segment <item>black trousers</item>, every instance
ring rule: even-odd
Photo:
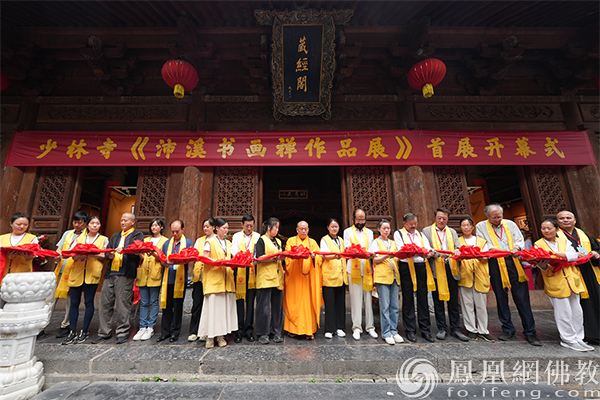
[[[256,314],[255,318],[256,322],[256,335],[260,336],[272,334],[281,336],[283,328],[283,292],[275,287],[272,288],[256,289]]]
[[[171,336],[177,337],[180,335],[182,322],[183,308],[184,298],[173,298],[174,292],[174,284],[167,284],[167,295],[166,308],[162,312],[161,335],[166,337]]]
[[[236,301],[238,320],[238,328],[240,328],[236,332],[242,335],[252,335],[254,331],[254,317],[255,309],[256,289],[246,289],[246,298],[237,300]]]
[[[331,287],[323,286],[322,288],[325,307],[325,332],[334,333],[339,329],[344,331],[345,327],[346,312],[345,295],[345,284],[339,287]]]
[[[588,262],[580,266],[580,270],[589,294],[589,299],[584,299],[580,298],[580,303],[583,311],[585,338],[590,339],[600,340],[600,287],[590,262]]]
[[[534,335],[536,332],[534,318],[532,312],[530,303],[529,290],[527,281],[523,282],[519,282],[516,267],[511,257],[506,257],[505,260],[511,286],[510,290],[522,322],[524,336]],[[489,258],[489,267],[491,284],[497,301],[497,310],[499,319],[502,325],[503,331],[509,333],[515,333],[516,330],[512,322],[510,310],[508,302],[508,290],[503,288],[498,261],[494,258]]]
[[[458,282],[453,278],[451,268],[448,262],[445,262],[446,279],[448,283],[450,298],[448,302],[448,312],[450,328],[450,333],[460,329],[460,320],[458,296],[459,291]],[[437,290],[432,293],[434,302],[435,314],[436,323],[439,331],[448,331],[445,316],[445,301],[439,300],[439,291]],[[436,289],[438,283],[436,279]]]
[[[415,310],[413,286],[408,263],[400,261],[398,263],[401,281],[402,297],[402,317],[403,323],[406,333],[416,333]],[[416,294],[417,300],[417,307],[419,328],[422,333],[430,333],[430,321],[427,294],[427,276],[425,263],[415,263],[415,269],[417,281],[417,290]]]
[[[193,301],[191,312],[191,318],[190,322],[189,335],[196,334],[198,333],[199,325],[204,299],[203,285],[201,281],[193,283],[192,297]]]

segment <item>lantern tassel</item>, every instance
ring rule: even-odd
[[[432,84],[428,83],[422,87],[422,90],[424,98],[428,98],[432,97],[434,93],[433,86]]]
[[[185,90],[184,86],[180,84],[176,84],[174,87],[174,93],[175,97],[179,98],[183,98],[184,96]]]

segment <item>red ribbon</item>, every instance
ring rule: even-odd
[[[199,261],[203,263],[208,265],[225,267],[236,268],[240,268],[249,267],[254,259],[251,252],[248,250],[236,253],[233,259],[229,260],[213,260],[212,258],[201,256],[199,257]]]
[[[95,244],[88,244],[78,243],[70,250],[66,250],[62,252],[62,257],[67,258],[77,256],[98,255],[96,254],[114,252],[114,249],[102,249],[98,248]]]
[[[41,248],[39,244],[28,243],[20,245],[5,247],[0,248],[0,282],[1,282],[6,266],[6,255],[9,253],[22,253],[35,256],[36,257],[56,257],[60,255],[58,252]]]
[[[143,254],[148,253],[154,251],[161,251],[151,242],[144,242],[140,240],[134,240],[133,244],[131,244],[121,251],[121,254]]]
[[[292,246],[290,250],[286,251],[279,252],[269,255],[264,255],[255,259],[261,261],[266,260],[277,257],[281,257],[295,259],[306,259],[310,257],[311,253],[310,249],[307,248],[302,245]],[[315,252],[315,254],[319,254],[319,252]]]
[[[179,253],[172,254],[168,257],[168,261],[172,262],[174,264],[186,264],[190,262],[194,262],[199,261],[199,253],[197,249],[192,247],[193,248],[186,248],[182,249]]]
[[[350,259],[366,259],[371,257],[375,254],[367,251],[365,248],[358,244],[354,244],[346,248],[344,252],[323,252],[317,251],[313,254],[324,255],[337,255],[343,258]]]

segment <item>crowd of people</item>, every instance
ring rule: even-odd
[[[94,297],[100,283],[99,328],[91,343],[100,343],[112,337],[115,323],[116,344],[126,343],[130,335],[134,285],[140,289],[140,323],[133,341],[152,339],[160,308],[162,312],[161,332],[156,341],[178,341],[182,327],[183,305],[188,275],[192,275],[192,305],[188,341],[204,341],[207,348],[227,346],[226,336],[231,334],[236,344],[246,340],[263,344],[283,342],[284,330],[289,336],[313,339],[320,325],[321,306],[325,305],[324,338],[346,337],[346,287],[349,291],[352,338],[359,341],[364,331],[374,339],[378,338],[373,315],[374,292],[379,303],[381,337],[390,345],[406,341],[399,333],[400,297],[402,301],[402,323],[406,340],[417,343],[417,324],[422,338],[429,342],[444,340],[450,335],[463,342],[474,340],[495,341],[488,331],[487,296],[491,286],[496,299],[498,316],[502,330],[498,340],[507,341],[515,339],[516,329],[512,321],[508,298],[510,292],[517,308],[527,342],[534,346],[540,346],[530,302],[527,274],[516,252],[524,249],[525,239],[515,222],[503,218],[503,208],[496,203],[484,207],[487,219],[476,224],[470,217],[460,220],[461,236],[448,225],[450,211],[441,208],[436,211],[433,223],[420,230],[418,216],[409,212],[402,217],[402,227],[394,231],[390,221],[383,219],[377,223],[377,234],[367,227],[365,210],[355,209],[352,225],[341,232],[340,222],[331,218],[327,224],[328,233],[317,243],[310,235],[307,221],[297,222],[297,236],[289,238],[284,246],[279,237],[280,220],[272,216],[263,222],[261,235],[255,231],[256,221],[250,214],[243,217],[241,230],[228,239],[229,223],[223,218],[208,218],[202,222],[204,235],[194,242],[184,235],[184,221],[174,220],[169,224],[170,238],[164,236],[166,225],[160,217],[151,221],[147,238],[136,226],[135,214],[125,212],[120,219],[121,230],[108,238],[100,234],[101,220],[78,211],[72,218],[73,229],[64,233],[57,245],[58,253],[73,249],[78,244],[94,244],[97,248],[115,250],[92,255],[58,258],[56,298],[66,298],[66,313],[57,335],[65,345],[85,342],[90,338],[88,329],[94,313]],[[543,261],[533,264],[543,279],[543,288],[551,301],[562,346],[578,351],[593,351],[600,338],[600,273],[598,267],[600,242],[576,226],[573,212],[561,211],[555,219],[546,219],[541,226],[542,238],[533,245],[570,261],[591,253],[591,259],[583,264],[556,269]],[[251,251],[256,261],[246,267],[234,268],[197,263],[179,264],[162,260],[157,251],[141,254],[121,253],[136,240],[150,242],[168,257],[192,246],[202,255],[217,260],[230,260],[239,252]],[[36,236],[27,232],[30,221],[28,214],[15,213],[11,219],[11,233],[0,236],[0,247],[8,247],[37,242]],[[9,252],[3,274],[31,271],[46,261],[18,252]],[[478,258],[456,261],[450,256],[459,254],[460,246],[476,246],[483,250],[508,250],[512,254],[503,258]],[[409,243],[425,249],[428,253],[399,260],[391,255]],[[367,258],[344,258],[339,254],[357,244],[374,255]],[[309,249],[309,258],[281,257],[278,253],[300,247]],[[432,336],[427,292],[433,296],[437,334]],[[83,323],[78,331],[79,306],[83,295],[85,307]],[[465,330],[461,328],[461,312]]]

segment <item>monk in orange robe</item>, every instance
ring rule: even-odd
[[[291,336],[300,335],[305,335],[307,339],[313,339],[319,325],[320,310],[323,303],[320,278],[320,263],[315,261],[313,256],[307,259],[294,259],[286,258],[285,280],[284,284],[283,305],[285,313],[284,328]],[[307,222],[301,220],[297,225],[298,235],[291,238],[287,241],[285,250],[289,251],[294,246],[302,245],[312,252],[321,250],[315,240],[308,237],[309,227]]]

